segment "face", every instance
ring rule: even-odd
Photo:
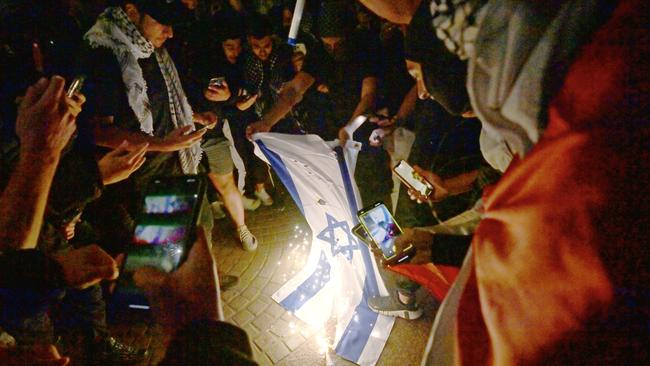
[[[406,66],[409,73],[415,80],[419,99],[424,100],[430,99],[431,97],[428,91],[427,91],[422,70],[421,64],[410,60],[406,60]]]
[[[399,24],[409,24],[411,20],[422,0],[361,0],[360,2],[377,15],[390,21]]]
[[[293,15],[292,11],[288,9],[284,9],[282,13],[282,20],[283,28],[290,28],[291,23],[292,21]]]
[[[131,22],[135,24],[140,32],[146,39],[152,43],[155,48],[159,48],[162,47],[166,40],[173,37],[173,30],[171,26],[167,25],[163,25],[147,14],[141,14],[135,6],[131,4],[126,4],[125,11]]]
[[[248,40],[252,50],[256,57],[262,61],[267,61],[273,49],[273,44],[272,40],[270,36],[266,36],[258,39],[249,35]]]
[[[228,39],[222,42],[222,47],[225,55],[227,59],[231,64],[235,64],[242,50],[241,43],[241,39]]]
[[[329,54],[336,60],[342,60],[344,53],[344,46],[343,42],[344,38],[342,37],[321,37],[322,42],[324,47]]]
[[[183,5],[190,10],[194,10],[197,6],[198,2],[198,0],[182,0]]]

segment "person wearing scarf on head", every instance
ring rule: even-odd
[[[476,1],[427,1],[438,40],[469,64],[467,86],[473,110],[489,136],[503,140],[515,157],[500,181],[484,193],[484,216],[473,237],[472,256],[467,258],[461,275],[438,312],[449,310],[453,320],[438,315],[423,364],[527,364],[644,364],[648,363],[649,283],[647,239],[648,185],[648,131],[650,33],[647,18],[650,4],[644,0],[598,1],[565,0],[548,2],[492,0],[481,6]],[[370,8],[408,23],[420,1],[363,0]],[[441,346],[439,337],[447,335],[451,342]]]

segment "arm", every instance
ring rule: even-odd
[[[15,249],[35,248],[37,243],[50,188],[60,157],[59,155],[47,156],[40,154],[25,153],[21,151],[18,165],[12,175],[7,187],[0,197],[0,242],[2,246],[8,246]]]
[[[375,107],[377,91],[377,84],[378,82],[376,77],[365,77],[362,83],[361,98],[354,111],[351,118],[345,126],[339,129],[338,137],[341,145],[345,145],[346,141],[352,138],[353,132],[361,126],[365,121],[365,119],[357,118]]]
[[[76,129],[76,115],[80,109],[80,105],[70,106],[75,103],[66,97],[63,90],[65,82],[63,78],[56,76],[48,80],[43,78],[28,89],[19,108],[16,124],[16,132],[21,143],[19,163],[0,199],[0,245],[15,249],[34,248],[37,243],[50,188],[62,152]]]
[[[309,74],[301,71],[290,81],[283,86],[278,97],[278,101],[273,106],[262,118],[260,121],[250,124],[246,130],[247,137],[250,139],[252,135],[257,132],[267,132],[285,116],[290,112],[292,108],[302,100],[304,93],[315,83],[315,78]]]
[[[397,120],[403,120],[409,117],[415,108],[416,102],[418,98],[417,87],[418,86],[414,85],[404,98],[402,103],[399,109],[394,118]]]
[[[443,180],[443,185],[448,191],[450,195],[455,195],[463,193],[469,191],[472,187],[478,176],[480,170],[474,170]]]
[[[97,145],[117,149],[125,140],[130,147],[142,146],[144,144],[148,144],[147,151],[152,152],[166,152],[177,151],[189,147],[200,140],[207,130],[202,130],[189,133],[194,126],[187,126],[175,129],[166,136],[162,138],[151,136],[141,132],[130,131],[113,125],[113,116],[108,116],[93,119],[94,129],[94,133]]]
[[[367,77],[363,79],[360,99],[350,119],[350,123],[358,116],[368,112],[374,110],[375,108],[377,97],[377,91],[378,79],[375,77]]]

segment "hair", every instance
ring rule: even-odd
[[[246,35],[258,39],[273,35],[274,33],[272,24],[269,18],[263,15],[256,14],[251,16],[247,19]]]

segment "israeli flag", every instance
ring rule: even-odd
[[[360,144],[349,140],[344,148],[335,143],[327,143],[315,135],[292,135],[272,133],[258,133],[252,137],[257,145],[257,154],[270,164],[284,184],[309,224],[312,232],[312,243],[306,266],[274,294],[272,298],[300,319],[316,327],[321,327],[333,315],[337,319],[334,343],[335,352],[340,356],[359,365],[373,365],[377,362],[392,329],[394,318],[378,314],[369,309],[367,302],[370,297],[388,295],[372,254],[364,244],[358,242],[351,230],[357,223],[356,213],[362,205],[354,179],[354,169]]]

